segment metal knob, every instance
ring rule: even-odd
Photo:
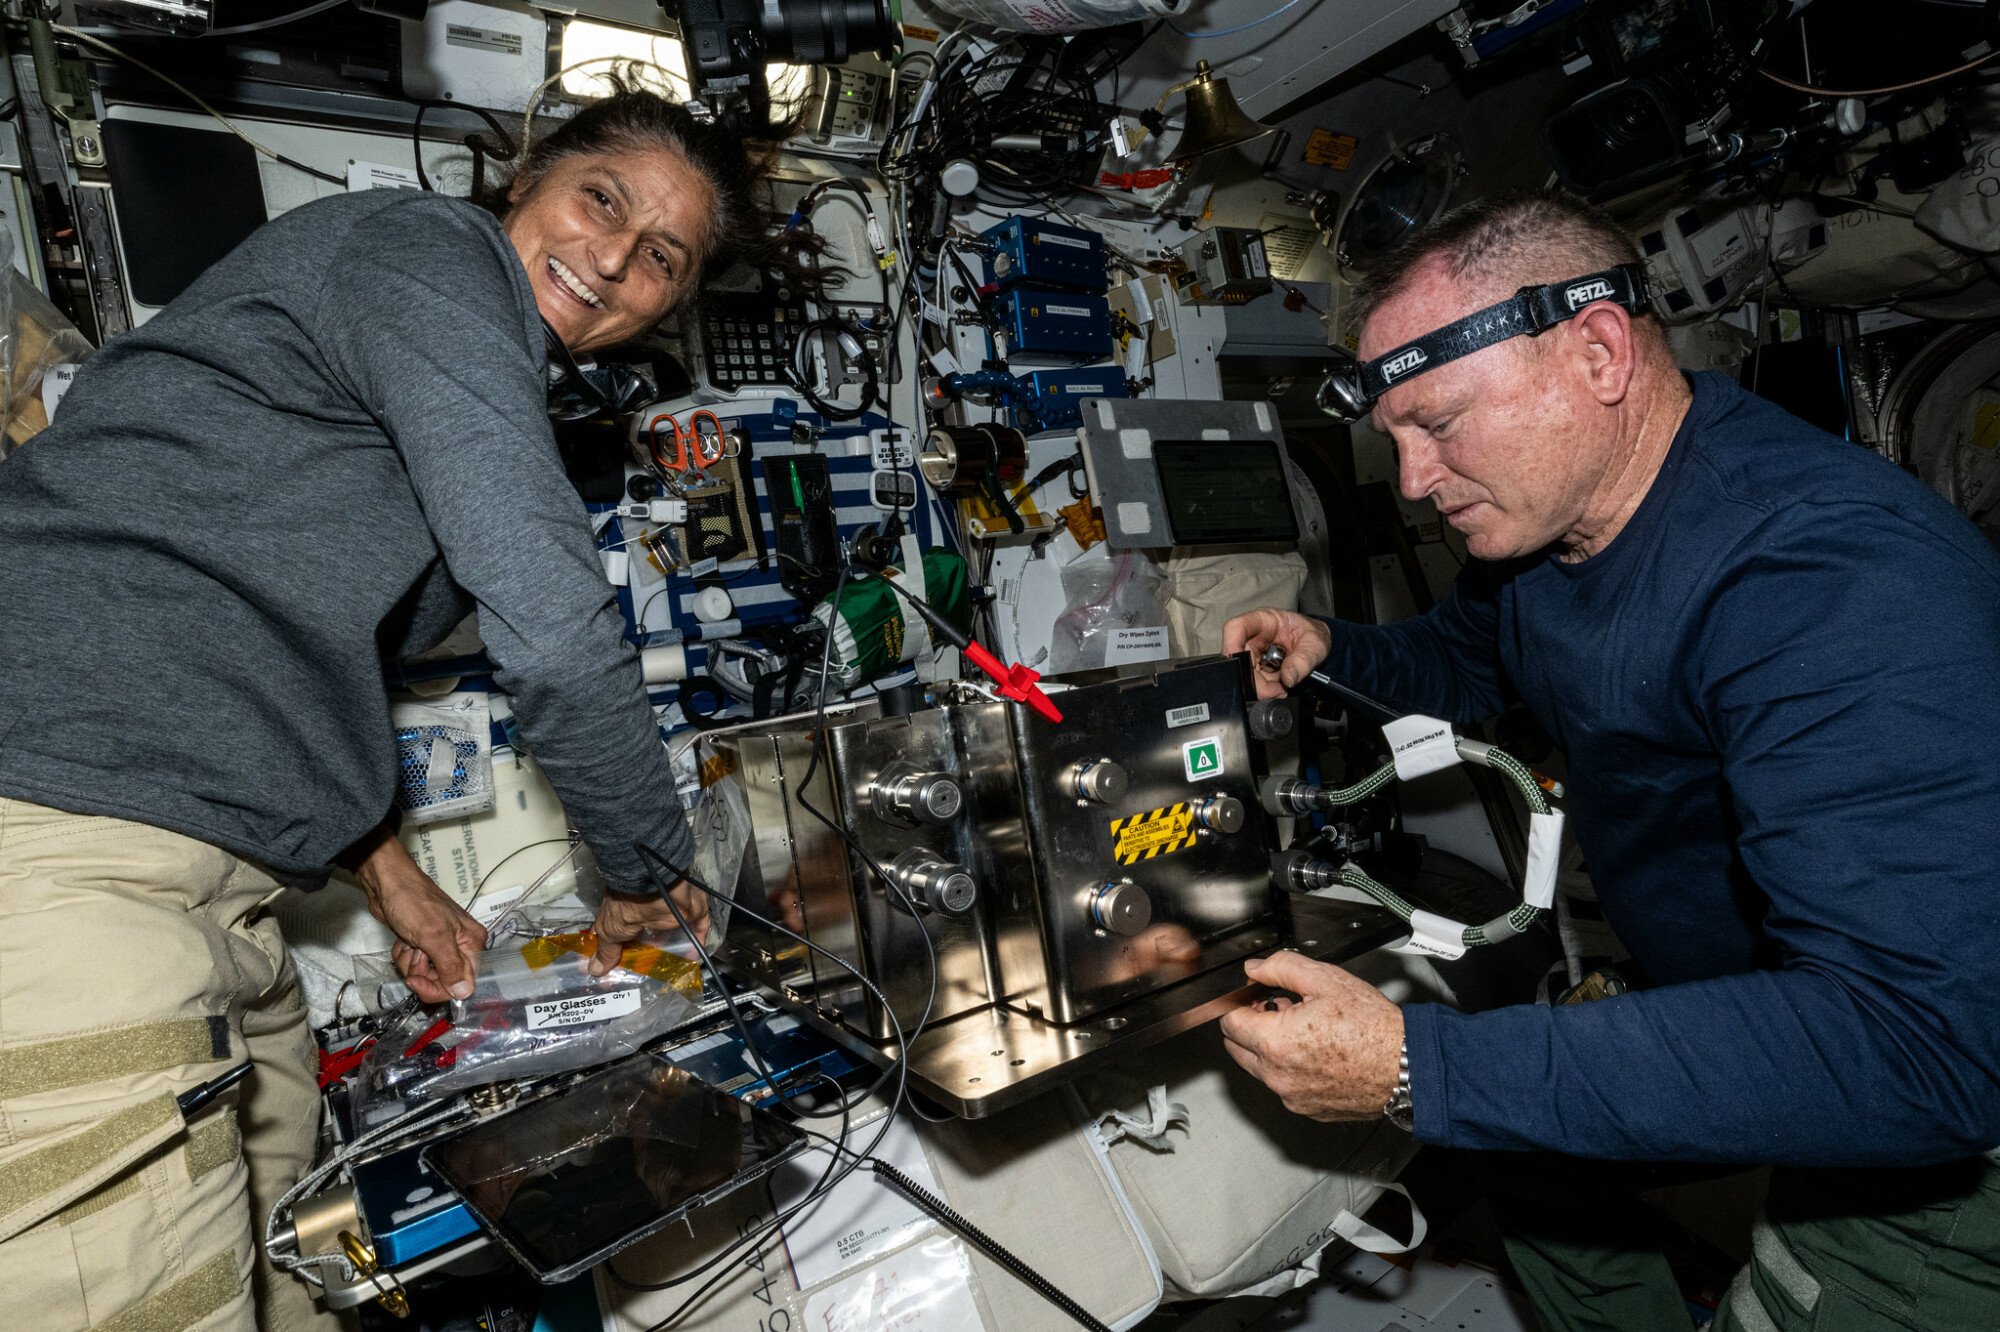
[[[1292,733],[1295,721],[1292,705],[1288,699],[1262,699],[1250,703],[1246,710],[1246,725],[1252,737],[1260,741],[1274,741]]]
[[[1089,909],[1092,924],[1111,933],[1128,937],[1137,935],[1149,925],[1152,913],[1152,904],[1146,892],[1130,880],[1105,882],[1092,893]]]
[[[1079,799],[1108,804],[1121,800],[1129,790],[1129,777],[1121,766],[1109,759],[1098,759],[1079,763],[1069,771],[1069,787]]]
[[[1203,827],[1221,833],[1232,834],[1241,830],[1245,821],[1245,809],[1243,803],[1234,797],[1222,796],[1200,802],[1195,809],[1195,819]]]
[[[870,806],[877,815],[892,822],[908,825],[924,823],[941,824],[955,818],[963,807],[962,791],[954,779],[945,774],[924,771],[907,764],[893,764],[880,774],[870,788]]]
[[[888,868],[918,911],[960,917],[970,911],[977,897],[977,883],[964,865],[947,861],[925,848],[915,847],[905,851],[894,860]],[[899,906],[905,906],[900,897],[892,893],[890,898]]]

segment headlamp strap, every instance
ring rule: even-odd
[[[1522,334],[1536,335],[1570,318],[1589,304],[1609,299],[1636,315],[1649,308],[1643,267],[1631,263],[1563,282],[1522,288],[1512,297],[1431,332],[1359,365],[1360,384],[1370,403],[1375,401],[1401,380]]]

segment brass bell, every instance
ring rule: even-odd
[[[1185,93],[1185,122],[1181,136],[1168,156],[1172,161],[1184,161],[1265,136],[1274,132],[1276,128],[1253,120],[1238,104],[1226,79],[1213,76],[1210,65],[1204,60],[1197,63],[1195,77],[1170,88],[1162,95],[1155,109],[1163,113],[1174,93]]]

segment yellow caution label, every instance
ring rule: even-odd
[[[1344,171],[1350,166],[1358,145],[1358,138],[1352,135],[1342,134],[1323,128],[1313,129],[1304,150],[1304,159],[1307,163]]]
[[[1129,865],[1187,849],[1196,844],[1193,803],[1183,802],[1112,821],[1109,826],[1114,838],[1114,857],[1120,865]]]

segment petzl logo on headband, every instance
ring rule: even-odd
[[[1424,365],[1428,359],[1423,350],[1417,347],[1412,347],[1384,361],[1381,368],[1385,381],[1392,382]]]
[[[1615,295],[1612,285],[1604,279],[1595,279],[1574,284],[1565,289],[1564,295],[1569,309],[1573,312],[1594,301],[1612,299]]]

